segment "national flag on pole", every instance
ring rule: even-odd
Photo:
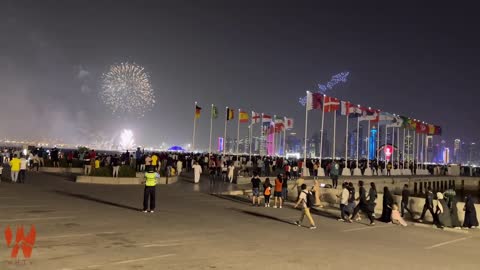
[[[272,117],[268,115],[264,114],[262,116],[262,123],[269,122],[273,121],[272,120]]]
[[[368,120],[373,122],[378,121],[379,113],[378,111],[370,108],[361,108],[362,110],[362,115],[361,115],[359,120],[361,121],[365,121]]]
[[[396,115],[394,115],[394,117],[390,124],[387,125],[387,127],[390,127],[399,128],[403,126],[403,117]]]
[[[227,107],[226,115],[227,121],[230,120],[234,119],[234,109],[228,108]]]
[[[406,127],[407,129],[416,130],[417,128],[417,121],[413,119],[410,119],[410,117],[407,121]]]
[[[261,117],[262,116],[258,113],[252,111],[252,117],[251,121],[252,119],[251,123],[253,124],[260,123]]]
[[[433,135],[442,135],[442,130],[440,126],[435,126],[435,134]]]
[[[281,118],[276,118],[275,121],[275,132],[278,133],[282,132],[285,127],[284,122],[285,121]]]
[[[362,116],[362,109],[359,107],[350,103],[351,102],[345,101],[341,101],[340,104],[340,109],[339,111],[341,115],[348,116],[351,118],[360,116],[361,114]]]
[[[430,125],[429,123],[428,128],[427,134],[430,135],[435,135],[435,126],[431,124]]]
[[[331,112],[336,111],[340,109],[340,103],[339,99],[331,97],[325,96],[323,96],[323,111],[326,112]]]
[[[294,122],[293,118],[285,118],[285,128],[286,130],[293,129],[293,126]]]
[[[306,106],[307,110],[317,109],[321,109],[322,107],[322,101],[323,95],[320,93],[315,93],[307,92],[307,99]]]
[[[212,106],[212,116],[211,114],[212,119],[217,119],[218,117],[218,108],[216,106]]]
[[[417,133],[425,134],[428,133],[428,125],[420,122],[418,122],[416,128]]]
[[[240,110],[239,117],[239,121],[242,123],[248,123],[249,120],[249,116],[247,112],[241,111]]]
[[[272,134],[274,130],[273,126],[271,121],[267,121],[269,122],[262,122],[262,134],[265,136],[269,134]]]
[[[200,118],[202,108],[196,105],[195,112],[195,118],[198,119]]]

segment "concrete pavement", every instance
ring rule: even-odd
[[[461,234],[420,227],[403,228],[392,225],[379,223],[375,227],[339,222],[330,217],[314,215],[318,230],[310,230],[292,225],[301,213],[297,210],[289,208],[280,209],[251,207],[249,203],[231,196],[211,196],[208,179],[202,177],[202,183],[198,185],[182,181],[175,184],[157,187],[157,212],[153,214],[140,213],[143,190],[141,186],[115,186],[75,183],[63,177],[38,173],[30,175],[26,185],[0,183],[0,226],[3,231],[9,224],[13,230],[17,225],[24,225],[26,232],[33,223],[38,234],[32,255],[25,265],[15,265],[10,258],[11,249],[7,248],[3,238],[0,247],[0,269],[217,269],[404,269],[477,269],[480,262],[477,254],[480,242],[478,234]],[[216,183],[216,191],[233,190],[229,184]],[[24,259],[20,251],[19,258]]]

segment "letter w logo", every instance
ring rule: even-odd
[[[30,258],[33,248],[35,241],[36,235],[36,231],[34,225],[31,225],[30,231],[29,231],[27,236],[25,236],[24,231],[23,225],[21,226],[17,226],[15,242],[16,243],[12,243],[13,233],[8,225],[4,233],[7,246],[9,247],[13,246],[11,254],[11,258],[17,258],[20,247],[25,258]]]

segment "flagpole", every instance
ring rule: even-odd
[[[400,155],[400,127],[397,127],[397,163],[400,163],[400,157],[399,159]],[[397,168],[399,169],[399,165]]]
[[[392,151],[396,151],[394,150],[395,138],[395,127],[392,127],[392,143],[391,141],[392,147]],[[394,157],[393,153],[391,157],[392,164],[392,166],[394,161]]]
[[[252,124],[253,126],[252,122],[249,127],[249,160],[251,160],[252,150]]]
[[[214,105],[212,103],[211,107],[211,111],[210,128],[209,145],[209,154],[212,153],[211,148],[212,142],[212,138],[213,122],[213,109]]]
[[[359,167],[359,130],[360,116],[357,116],[357,129],[356,136],[357,134],[356,143],[356,165],[358,169]]]
[[[195,143],[196,127],[196,111],[197,103],[195,100],[194,113],[193,124],[193,128],[192,145],[192,153],[195,149]]]
[[[380,140],[380,120],[377,125],[377,136],[376,143],[377,149],[376,154],[377,164],[380,160],[380,152],[379,148]]]
[[[283,156],[286,157],[286,127],[287,119],[288,118],[284,117],[284,130],[283,145]]]
[[[275,142],[276,144],[275,135],[276,135],[275,128],[275,123],[276,115],[274,115],[273,120],[273,134],[272,149],[273,156],[276,156],[276,151]]]
[[[420,135],[418,132],[416,136],[417,137],[416,140],[416,156],[417,164],[420,158],[419,153],[420,153],[419,149],[419,145]]]
[[[238,109],[238,113],[237,128],[237,137],[236,152],[237,157],[239,154],[239,141],[240,125],[240,111],[242,110]]]
[[[417,129],[413,130],[413,137],[412,152],[412,162],[415,163],[416,157],[415,155],[416,151],[415,153],[416,149],[416,130]]]
[[[229,111],[228,105],[226,108],[225,119],[224,135],[223,142],[223,153],[224,157],[226,153],[226,144],[227,128],[227,119]]]
[[[410,161],[410,154],[411,150],[410,143],[411,138],[410,135],[410,129],[408,129],[407,132],[408,141],[407,142],[408,145],[407,150],[408,154],[407,152],[407,165],[409,165]]]
[[[384,150],[387,145],[388,141],[387,136],[388,138],[388,128],[386,124],[385,125],[385,139]],[[386,156],[384,158],[385,162],[387,161]]]
[[[264,147],[264,151],[263,154],[265,154],[266,143],[264,143],[265,139],[264,129],[263,122],[264,113],[262,113],[261,116],[260,134],[260,143],[259,148],[260,146],[259,153],[262,154],[261,148],[263,144]]]
[[[320,157],[319,155],[320,160],[320,164],[322,164],[323,144],[323,138],[324,120],[324,114],[325,106],[324,108],[325,103],[325,99],[326,95],[323,95],[322,106],[322,119],[320,137]]]
[[[347,107],[346,120],[346,131],[345,148],[345,168],[349,167],[348,166],[348,135],[348,131],[349,125],[348,127],[349,121],[349,106]],[[349,102],[348,105],[350,104]]]
[[[305,167],[307,155],[307,140],[308,122],[308,104],[306,104],[305,107],[305,124],[304,141],[304,156],[302,168],[299,169],[302,170],[302,176],[306,175],[305,174],[303,167]],[[306,91],[307,95],[307,100],[309,91]]]
[[[420,151],[419,155],[420,163],[423,164],[424,160],[424,147],[423,136],[424,138],[423,134],[420,134],[420,139],[419,137],[420,143]]]
[[[368,120],[368,130],[367,145],[367,166],[368,168],[368,164],[370,159],[370,144],[369,146],[370,142],[370,122],[372,121]]]
[[[403,165],[406,163],[404,163],[405,161],[405,141],[406,131],[404,127],[403,129],[403,142],[402,146],[403,144],[402,151],[402,167],[403,169]]]
[[[336,148],[336,112],[334,112],[334,118],[333,135],[333,143],[332,160],[335,160]]]

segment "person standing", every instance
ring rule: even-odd
[[[179,159],[176,164],[177,170],[177,174],[179,177],[181,173],[183,168],[183,164],[181,160]]]
[[[228,170],[228,179],[231,184],[233,181],[234,176],[235,166],[230,162],[227,168]]]
[[[53,163],[53,167],[59,167],[59,151],[56,147],[52,149],[50,153],[50,156]]]
[[[115,154],[111,161],[112,166],[113,168],[113,172],[112,174],[114,178],[117,178],[118,176],[120,166],[118,156],[119,155]]]
[[[11,171],[11,177],[12,183],[16,183],[18,179],[18,176],[20,169],[21,162],[20,159],[18,159],[16,154],[14,154],[13,157],[9,163]]]
[[[85,175],[89,175],[91,172],[91,162],[90,164],[91,155],[90,153],[86,153],[85,155],[84,162],[84,173]]]
[[[401,216],[403,219],[404,215],[404,210],[408,210],[407,211],[411,216],[413,220],[414,218],[414,216],[412,212],[409,208],[408,206],[409,200],[410,192],[408,188],[408,184],[405,184],[402,191],[401,210]]]
[[[260,187],[261,181],[257,173],[255,173],[253,178],[251,179],[252,189],[252,206],[255,206],[255,201],[257,201],[257,206],[260,206],[260,195],[259,197]]]
[[[282,183],[282,199],[284,202],[287,201],[288,195],[288,178],[285,174],[285,176],[283,176]]]
[[[345,208],[347,207],[349,196],[348,184],[345,181],[342,185],[342,192],[340,196],[337,195],[337,197],[340,197],[340,217],[339,221],[348,221],[349,219],[348,215],[346,216],[347,212],[346,214]]]
[[[391,176],[392,163],[390,162],[388,162],[387,167],[387,176]]]
[[[264,183],[263,185],[264,193],[265,203],[265,207],[270,207],[270,198],[271,194],[272,186],[269,179],[270,178],[266,178]]]
[[[422,213],[420,217],[419,222],[422,223],[424,218],[427,211],[428,210],[432,216],[434,222],[435,224],[436,218],[433,208],[433,195],[432,191],[430,187],[428,187],[427,190],[427,192],[425,196],[425,202]]]
[[[26,175],[27,163],[28,163],[25,157],[24,158],[23,154],[20,160],[20,164],[19,179],[19,183],[25,183]]]
[[[393,205],[393,197],[390,192],[387,186],[384,187],[383,198],[383,204],[382,215],[380,219],[382,222],[389,223],[391,222],[392,209]]]
[[[198,164],[199,163],[195,161],[195,162],[192,168],[194,172],[194,183],[199,183],[201,174],[202,172],[202,167]]]
[[[366,191],[364,187],[364,182],[360,180],[358,183],[359,187],[359,202],[355,208],[353,214],[353,218],[355,218],[360,210],[365,213],[368,217],[370,221],[371,226],[375,225],[374,220],[372,213],[369,208],[368,205],[366,197]],[[359,221],[362,219],[358,216],[357,221]]]
[[[307,192],[307,188],[306,184],[302,184],[301,189],[303,190],[302,191],[297,202],[293,208],[297,208],[301,203],[302,205],[302,213],[300,219],[294,223],[298,226],[301,226],[301,222],[302,223],[305,216],[309,219],[310,225],[310,229],[316,229],[316,226],[310,212],[310,208],[312,208],[314,203],[313,200],[313,196],[308,190]]]
[[[282,185],[283,183],[281,174],[279,174],[275,180],[274,195],[274,208],[277,208],[277,201],[279,201],[279,208],[282,208]]]
[[[158,158],[157,154],[154,153],[151,157],[151,164],[156,172],[157,170],[158,172]]]
[[[468,194],[465,199],[465,205],[463,209],[465,212],[463,227],[470,228],[475,228],[479,226],[479,224],[474,203],[472,196]]]
[[[336,189],[338,184],[339,168],[339,164],[335,161],[333,161],[333,163],[331,167],[330,173],[330,177],[332,181],[332,188]]]
[[[149,213],[154,213],[155,207],[155,202],[156,188],[157,180],[160,176],[159,175],[152,166],[150,166],[147,173],[145,173],[145,178],[146,178],[144,191],[143,206],[143,211],[144,213],[151,212]]]

